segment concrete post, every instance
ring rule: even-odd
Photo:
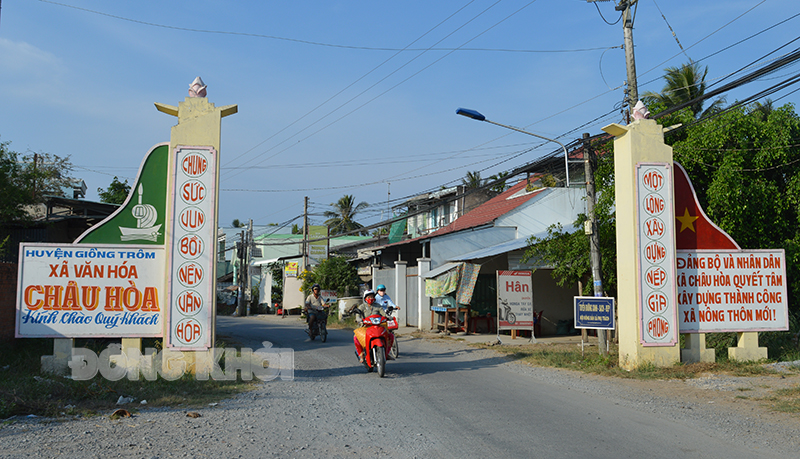
[[[767,347],[758,347],[758,332],[741,332],[737,334],[737,346],[735,347],[728,348],[729,359],[740,361],[755,361],[768,358]]]
[[[680,361],[680,350],[677,342],[645,346],[642,342],[642,317],[645,306],[641,298],[642,291],[639,240],[640,234],[637,170],[638,163],[665,163],[672,167],[672,148],[664,144],[662,127],[653,120],[643,119],[626,126],[615,124],[604,127],[603,130],[615,136],[614,146],[617,230],[618,293],[619,363],[621,367],[630,370],[644,363],[650,363],[660,366],[670,366]],[[664,240],[664,244],[671,244],[672,259],[671,264],[675,265],[674,254],[675,240],[673,232],[671,241]],[[662,216],[664,223],[674,227],[674,215]],[[677,320],[669,322],[676,339],[679,333]],[[671,203],[666,212],[673,212]],[[673,302],[670,308],[678,308]],[[676,310],[671,310],[670,314],[677,314]]]
[[[400,326],[407,326],[407,314],[409,304],[408,300],[406,276],[407,277],[407,261],[395,261],[395,296],[394,301],[401,309],[396,313]]]
[[[430,271],[430,258],[417,258],[418,268],[418,296],[416,304],[418,311],[418,330],[428,330],[432,327],[430,316],[430,303],[428,298],[425,293],[425,283],[424,274]]]

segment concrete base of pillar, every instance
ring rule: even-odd
[[[705,334],[685,334],[685,348],[681,350],[681,361],[684,363],[696,363],[700,362],[705,363],[715,363],[715,350],[706,348],[706,338]]]
[[[68,364],[72,357],[72,350],[74,343],[74,339],[68,338],[55,338],[53,345],[53,355],[49,355],[41,356],[41,367],[42,371],[60,375],[64,375],[69,372],[69,368]]]
[[[729,359],[740,361],[755,361],[768,358],[767,348],[758,346],[758,332],[744,332],[742,333],[737,333],[737,346],[735,347],[728,348]]]

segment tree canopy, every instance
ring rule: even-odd
[[[660,93],[647,92],[641,96],[646,105],[662,104],[664,108],[671,108],[693,100],[705,94],[706,86],[705,79],[708,72],[708,67],[701,68],[697,62],[691,62],[677,67],[666,67],[664,76],[665,84]],[[695,101],[688,107],[696,118],[702,113],[706,114],[720,110],[725,99],[717,99],[703,112],[704,101]],[[651,113],[658,113],[651,109]]]
[[[120,182],[117,176],[115,176],[107,189],[98,188],[97,190],[101,201],[102,202],[122,205],[130,192],[131,188],[127,181]]]
[[[689,110],[680,111],[660,121],[664,126],[683,123],[686,127],[667,134],[664,141],[673,147],[674,159],[685,168],[694,186],[700,203],[711,220],[730,235],[745,249],[785,249],[786,257],[790,310],[796,315],[800,307],[800,164],[799,158],[800,119],[791,103],[775,108],[771,103],[730,107],[698,122]],[[551,227],[546,238],[532,238],[526,256],[554,267],[553,275],[560,285],[572,285],[579,280],[584,280],[585,294],[591,290],[588,237],[581,231],[570,233],[559,227]],[[599,198],[595,212],[598,217],[604,286],[608,295],[616,295],[616,247],[614,211],[613,141],[601,147],[595,179]],[[582,214],[576,223],[580,225],[587,217]]]
[[[30,153],[22,155],[9,149],[10,142],[0,142],[0,222],[23,221],[27,219],[27,213],[24,206],[43,202],[45,196],[64,196],[63,188],[72,186],[74,180],[70,175],[73,167],[68,157],[63,158],[59,156],[46,153]]]
[[[330,234],[334,235],[352,232],[364,227],[355,220],[356,215],[368,207],[368,203],[364,202],[355,204],[355,199],[353,195],[345,195],[336,202],[331,204],[333,210],[323,212],[324,216],[329,219],[324,222],[330,229]],[[367,231],[359,231],[357,234],[366,235]]]
[[[358,293],[358,285],[361,281],[354,266],[347,262],[346,258],[339,256],[335,256],[324,260],[311,271],[305,271],[303,274],[303,283],[302,288],[304,292],[310,292],[312,284],[318,283],[325,290],[335,290],[339,296],[347,296],[351,293]]]

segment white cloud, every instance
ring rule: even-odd
[[[63,90],[63,82],[62,78],[66,71],[61,59],[53,54],[38,48],[25,42],[16,42],[6,39],[0,38],[0,59],[3,63],[3,70],[0,74],[0,80],[7,95],[13,94],[19,97],[32,97],[37,95],[44,97]]]

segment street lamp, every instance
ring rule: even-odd
[[[564,144],[554,139],[552,139],[536,134],[511,126],[502,124],[489,120],[482,114],[475,110],[460,108],[458,108],[456,112],[458,114],[479,121],[483,121],[512,130],[539,138],[545,140],[557,143],[561,146],[564,151],[566,176],[566,186],[570,188],[569,176],[568,155],[567,150]]]

